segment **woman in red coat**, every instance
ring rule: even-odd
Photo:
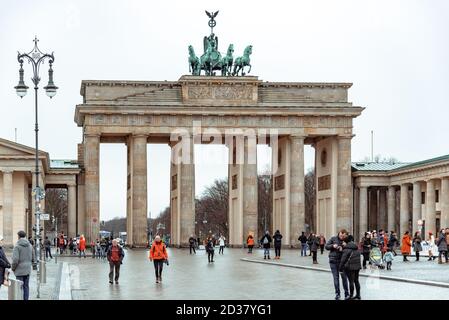
[[[403,257],[403,261],[409,261],[407,258],[407,256],[411,254],[411,250],[412,242],[411,235],[410,237],[409,231],[406,231],[403,236],[402,239],[401,254],[402,252]]]
[[[81,235],[79,241],[79,258],[81,258],[81,254],[85,255],[84,256],[85,259],[86,257],[86,252],[85,254],[86,246],[86,238],[85,240],[84,235]]]

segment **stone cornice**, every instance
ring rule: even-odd
[[[443,163],[431,164],[425,165],[421,167],[416,167],[405,170],[399,171],[400,169],[395,170],[394,172],[386,171],[357,171],[352,173],[352,177],[357,179],[361,179],[366,178],[366,179],[377,178],[388,178],[388,185],[393,185],[410,184],[415,182],[431,180],[436,179],[441,179],[449,177],[449,161],[445,160]]]
[[[90,86],[107,86],[112,87],[116,86],[147,87],[179,87],[184,83],[188,81],[198,84],[211,84],[211,78],[215,84],[224,83],[226,78],[226,83],[239,84],[251,83],[253,84],[257,83],[259,87],[268,88],[266,87],[281,88],[339,88],[348,89],[352,87],[353,83],[341,82],[332,83],[320,82],[273,82],[258,80],[258,77],[254,76],[236,77],[220,77],[188,76],[189,77],[183,76],[177,81],[141,81],[119,80],[82,80],[81,85],[80,94],[84,94],[85,87]]]
[[[225,84],[232,85],[256,85],[262,82],[260,81],[257,76],[232,77],[225,77],[215,76],[211,77],[201,76],[192,76],[186,75],[188,76],[183,76],[177,81],[181,85],[191,84],[198,85],[221,85]]]
[[[70,169],[65,168],[61,168],[55,169],[57,168],[53,168],[47,173],[50,175],[75,175],[80,173],[81,171],[81,169],[69,168]]]
[[[115,80],[82,80],[81,84],[80,93],[82,95],[84,95],[86,87],[91,86],[107,86],[111,87],[118,86],[122,87],[126,86],[135,87],[173,87],[175,86],[180,87],[180,84],[176,81],[137,81]]]
[[[338,88],[348,89],[354,84],[350,83],[339,83],[305,82],[270,82],[266,81],[268,82],[262,82],[259,86],[264,88],[268,87],[279,88],[329,88],[333,89]]]
[[[424,171],[438,167],[447,166],[449,167],[449,160],[443,160],[445,161],[440,161],[433,163],[426,164],[421,166],[407,166],[403,168],[399,168],[391,171],[389,175],[393,177],[413,172],[417,172]]]
[[[243,108],[237,107],[216,108],[216,109],[202,107],[194,108],[189,108],[187,111],[185,107],[169,108],[149,108],[146,106],[136,106],[125,108],[113,108],[103,105],[77,105],[74,120],[80,126],[84,126],[84,115],[91,115],[160,115],[183,116],[189,115],[214,116],[234,116],[237,114],[243,116],[291,116],[304,117],[302,116],[346,117],[355,118],[361,114],[364,108],[355,106],[349,107],[325,107],[318,109],[313,107],[293,108],[286,107],[284,108],[259,108],[255,106]]]

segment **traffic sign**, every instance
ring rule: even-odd
[[[40,219],[43,220],[50,220],[50,214],[42,213],[40,215]]]

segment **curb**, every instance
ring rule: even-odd
[[[361,273],[359,273],[359,276],[366,277],[376,277],[380,279],[401,282],[417,284],[447,288],[449,288],[449,283],[440,282],[424,280],[412,279],[396,277],[380,275],[376,275]],[[314,267],[298,265],[283,263],[264,261],[254,260],[246,258],[242,258],[239,260],[246,262],[265,264],[293,268],[309,270],[314,271],[329,272],[330,274],[331,270],[327,269]]]

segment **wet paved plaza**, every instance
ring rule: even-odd
[[[121,268],[120,283],[111,285],[108,281],[109,266],[107,262],[95,259],[68,257],[59,259],[68,264],[71,276],[72,289],[71,291],[73,299],[208,299],[308,299],[314,300],[333,299],[334,293],[331,273],[327,272],[307,270],[242,261],[241,258],[263,259],[263,250],[255,250],[252,256],[248,255],[244,249],[225,249],[225,255],[216,255],[214,263],[208,264],[205,251],[197,251],[197,255],[189,255],[189,250],[169,248],[170,266],[164,265],[163,283],[156,285],[153,265],[147,258],[148,250],[126,250],[126,256]],[[449,299],[447,288],[385,280],[374,277],[360,277],[363,299],[388,300],[397,299]],[[449,277],[449,265],[439,265],[424,261],[417,263],[411,262],[407,264],[398,261],[402,258],[398,255],[392,270],[404,276],[419,273],[436,273],[440,279]],[[311,257],[301,258],[298,250],[283,250],[281,262],[311,264]],[[319,268],[328,268],[326,251],[323,256],[319,256]],[[425,268],[420,272],[421,267]]]

